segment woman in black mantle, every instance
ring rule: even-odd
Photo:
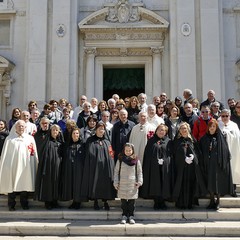
[[[36,180],[35,199],[41,201],[45,202],[45,207],[49,210],[53,208],[57,208],[59,207],[57,202],[59,198],[59,194],[60,166],[62,159],[62,141],[60,140],[61,132],[60,127],[55,124],[50,127],[50,136],[47,134],[44,138],[44,144],[42,147],[43,152],[41,154],[41,158],[39,158],[39,162]],[[37,143],[37,149],[39,149]]]
[[[94,200],[94,209],[99,210],[100,208],[98,203],[98,199],[102,199],[104,203],[104,209],[109,211],[109,206],[107,200],[111,200],[115,198],[116,193],[113,184],[114,164],[113,155],[113,151],[111,146],[110,141],[105,138],[105,132],[106,128],[104,122],[99,122],[96,126],[96,133],[92,136],[87,139],[86,146],[86,154],[82,184],[82,196],[90,200]]]
[[[160,124],[157,128],[153,137],[149,139],[145,148],[143,162],[143,181],[144,183],[140,191],[140,195],[141,197],[154,200],[154,209],[157,210],[161,209],[163,210],[167,209],[164,200],[171,198],[171,166],[172,168],[171,162],[172,142],[168,136],[167,137],[168,127],[164,124]]]
[[[197,202],[198,197],[207,193],[205,185],[202,174],[199,167],[198,156],[199,152],[196,144],[192,136],[189,124],[184,122],[179,125],[179,130],[177,135],[174,140],[174,144],[173,157],[175,174],[175,183],[172,196],[176,203],[176,207],[182,209],[191,209],[194,203],[198,203]]]
[[[81,205],[81,199],[82,201],[81,194],[82,180],[83,172],[85,157],[85,147],[81,137],[79,128],[75,128],[72,130],[70,142],[65,146],[64,151],[64,155],[62,163],[62,175],[61,180],[62,184],[61,196],[61,200],[66,201],[74,200],[69,207],[69,209],[79,209]]]
[[[230,160],[231,157],[227,142],[222,133],[218,127],[218,121],[214,119],[208,123],[207,133],[200,139],[200,148],[202,152],[202,157],[200,163],[202,166],[207,188],[209,192],[210,196],[210,203],[206,209],[211,209],[218,210],[220,202],[220,197],[227,194],[231,195],[233,192],[233,187],[231,171]]]

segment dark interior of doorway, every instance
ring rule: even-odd
[[[135,67],[133,68],[104,68],[103,71],[103,94],[104,100],[107,100],[112,97],[113,94],[117,93],[120,97],[124,99],[126,97],[136,96],[140,93],[145,92],[145,68],[143,67]]]

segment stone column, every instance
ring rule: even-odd
[[[163,47],[151,47],[152,54],[153,58],[153,65],[152,63],[153,69],[152,68],[153,74],[153,85],[152,92],[153,96],[159,96],[161,91],[162,77],[162,67],[161,58],[161,54],[163,50]]]
[[[86,70],[85,79],[86,95],[88,99],[90,99],[95,96],[95,71],[95,63],[96,47],[87,47],[89,48],[84,48],[84,49],[86,56]]]

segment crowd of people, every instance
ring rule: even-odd
[[[200,103],[198,99],[193,97],[191,89],[184,89],[183,98],[178,96],[173,100],[169,99],[164,92],[152,99],[152,103],[147,104],[147,97],[144,93],[123,99],[116,94],[106,101],[92,98],[89,102],[84,94],[80,97],[78,106],[74,109],[66,99],[52,100],[45,104],[42,111],[38,110],[37,101],[30,101],[27,110],[13,108],[10,122],[0,119],[0,194],[8,194],[8,203],[9,211],[15,211],[16,195],[20,194],[20,204],[24,210],[29,209],[28,200],[28,194],[32,193],[35,200],[44,202],[47,210],[59,207],[58,201],[71,201],[70,209],[79,209],[82,202],[92,200],[94,209],[100,210],[100,199],[105,210],[110,210],[109,201],[117,197],[121,199],[122,216],[121,223],[134,223],[135,198],[153,199],[153,208],[158,211],[167,209],[166,201],[173,201],[178,209],[190,209],[198,204],[198,198],[209,196],[210,202],[207,208],[215,210],[219,209],[221,196],[230,195],[237,198],[236,187],[240,182],[240,103],[233,98],[229,98],[227,108],[215,98],[215,93],[212,89],[208,91],[206,100]]]

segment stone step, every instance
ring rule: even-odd
[[[194,236],[188,237],[189,236],[179,237],[175,237],[169,236],[171,237],[166,236],[162,237],[157,236],[127,236],[127,239],[126,236],[98,236],[79,236],[75,237],[67,236],[50,236],[44,235],[46,236],[24,236],[24,240],[127,240],[177,240],[219,240],[219,237],[201,237],[203,236],[198,237]],[[23,236],[0,236],[0,240],[23,240]],[[229,237],[221,237],[220,240],[229,240]],[[232,239],[236,240],[240,240],[240,237],[235,237]]]
[[[237,198],[229,196],[223,197],[220,199],[221,207],[230,208],[240,208],[240,196],[239,194]],[[139,198],[139,199],[136,200],[136,206],[139,207],[149,207],[149,208],[153,207],[153,200]],[[44,204],[43,202],[35,201],[31,198],[29,198],[29,206],[41,207],[44,208]],[[0,207],[3,207],[7,206],[7,196],[5,195],[0,195]],[[209,199],[205,198],[201,199],[199,199],[199,206],[205,208],[209,203]],[[109,205],[112,207],[117,207],[121,206],[120,199],[116,199],[116,200],[109,201]],[[90,202],[83,202],[82,205],[83,208],[91,208],[93,205],[93,201],[88,201]],[[65,201],[67,202],[59,201],[59,205],[67,208],[70,204],[71,206],[71,201]],[[175,206],[174,202],[167,202],[166,200],[166,205],[169,207],[173,208]],[[19,202],[19,196],[17,196],[16,201]],[[101,201],[99,201],[99,205],[102,205]]]
[[[155,236],[177,236],[212,237],[210,236],[219,237],[240,237],[240,226],[239,221],[189,221],[183,220],[161,221],[137,221],[137,223],[133,225],[127,224],[119,224],[119,221],[110,220],[108,221],[78,221],[59,220],[57,221],[46,220],[44,221],[4,221],[0,222],[0,235],[4,235],[8,236],[12,235],[21,236],[60,236],[64,237],[69,236],[127,236],[125,237],[134,236]]]
[[[121,217],[121,209],[112,207],[109,211],[102,210],[96,211],[88,208],[84,209],[77,210],[61,209],[48,210],[40,208],[33,207],[28,210],[23,210],[19,207],[16,207],[16,211],[8,211],[7,207],[3,208],[0,208],[0,220],[6,220],[10,221],[15,220],[51,220],[80,220],[84,221],[97,220],[104,221],[111,220],[119,220]],[[166,210],[156,211],[152,209],[140,207],[136,209],[135,216],[138,221],[148,221],[175,220],[190,220],[203,221],[210,220],[208,221],[222,220],[231,221],[240,220],[240,208],[221,208],[217,211],[215,211],[198,208],[190,210],[180,210],[172,209]]]

